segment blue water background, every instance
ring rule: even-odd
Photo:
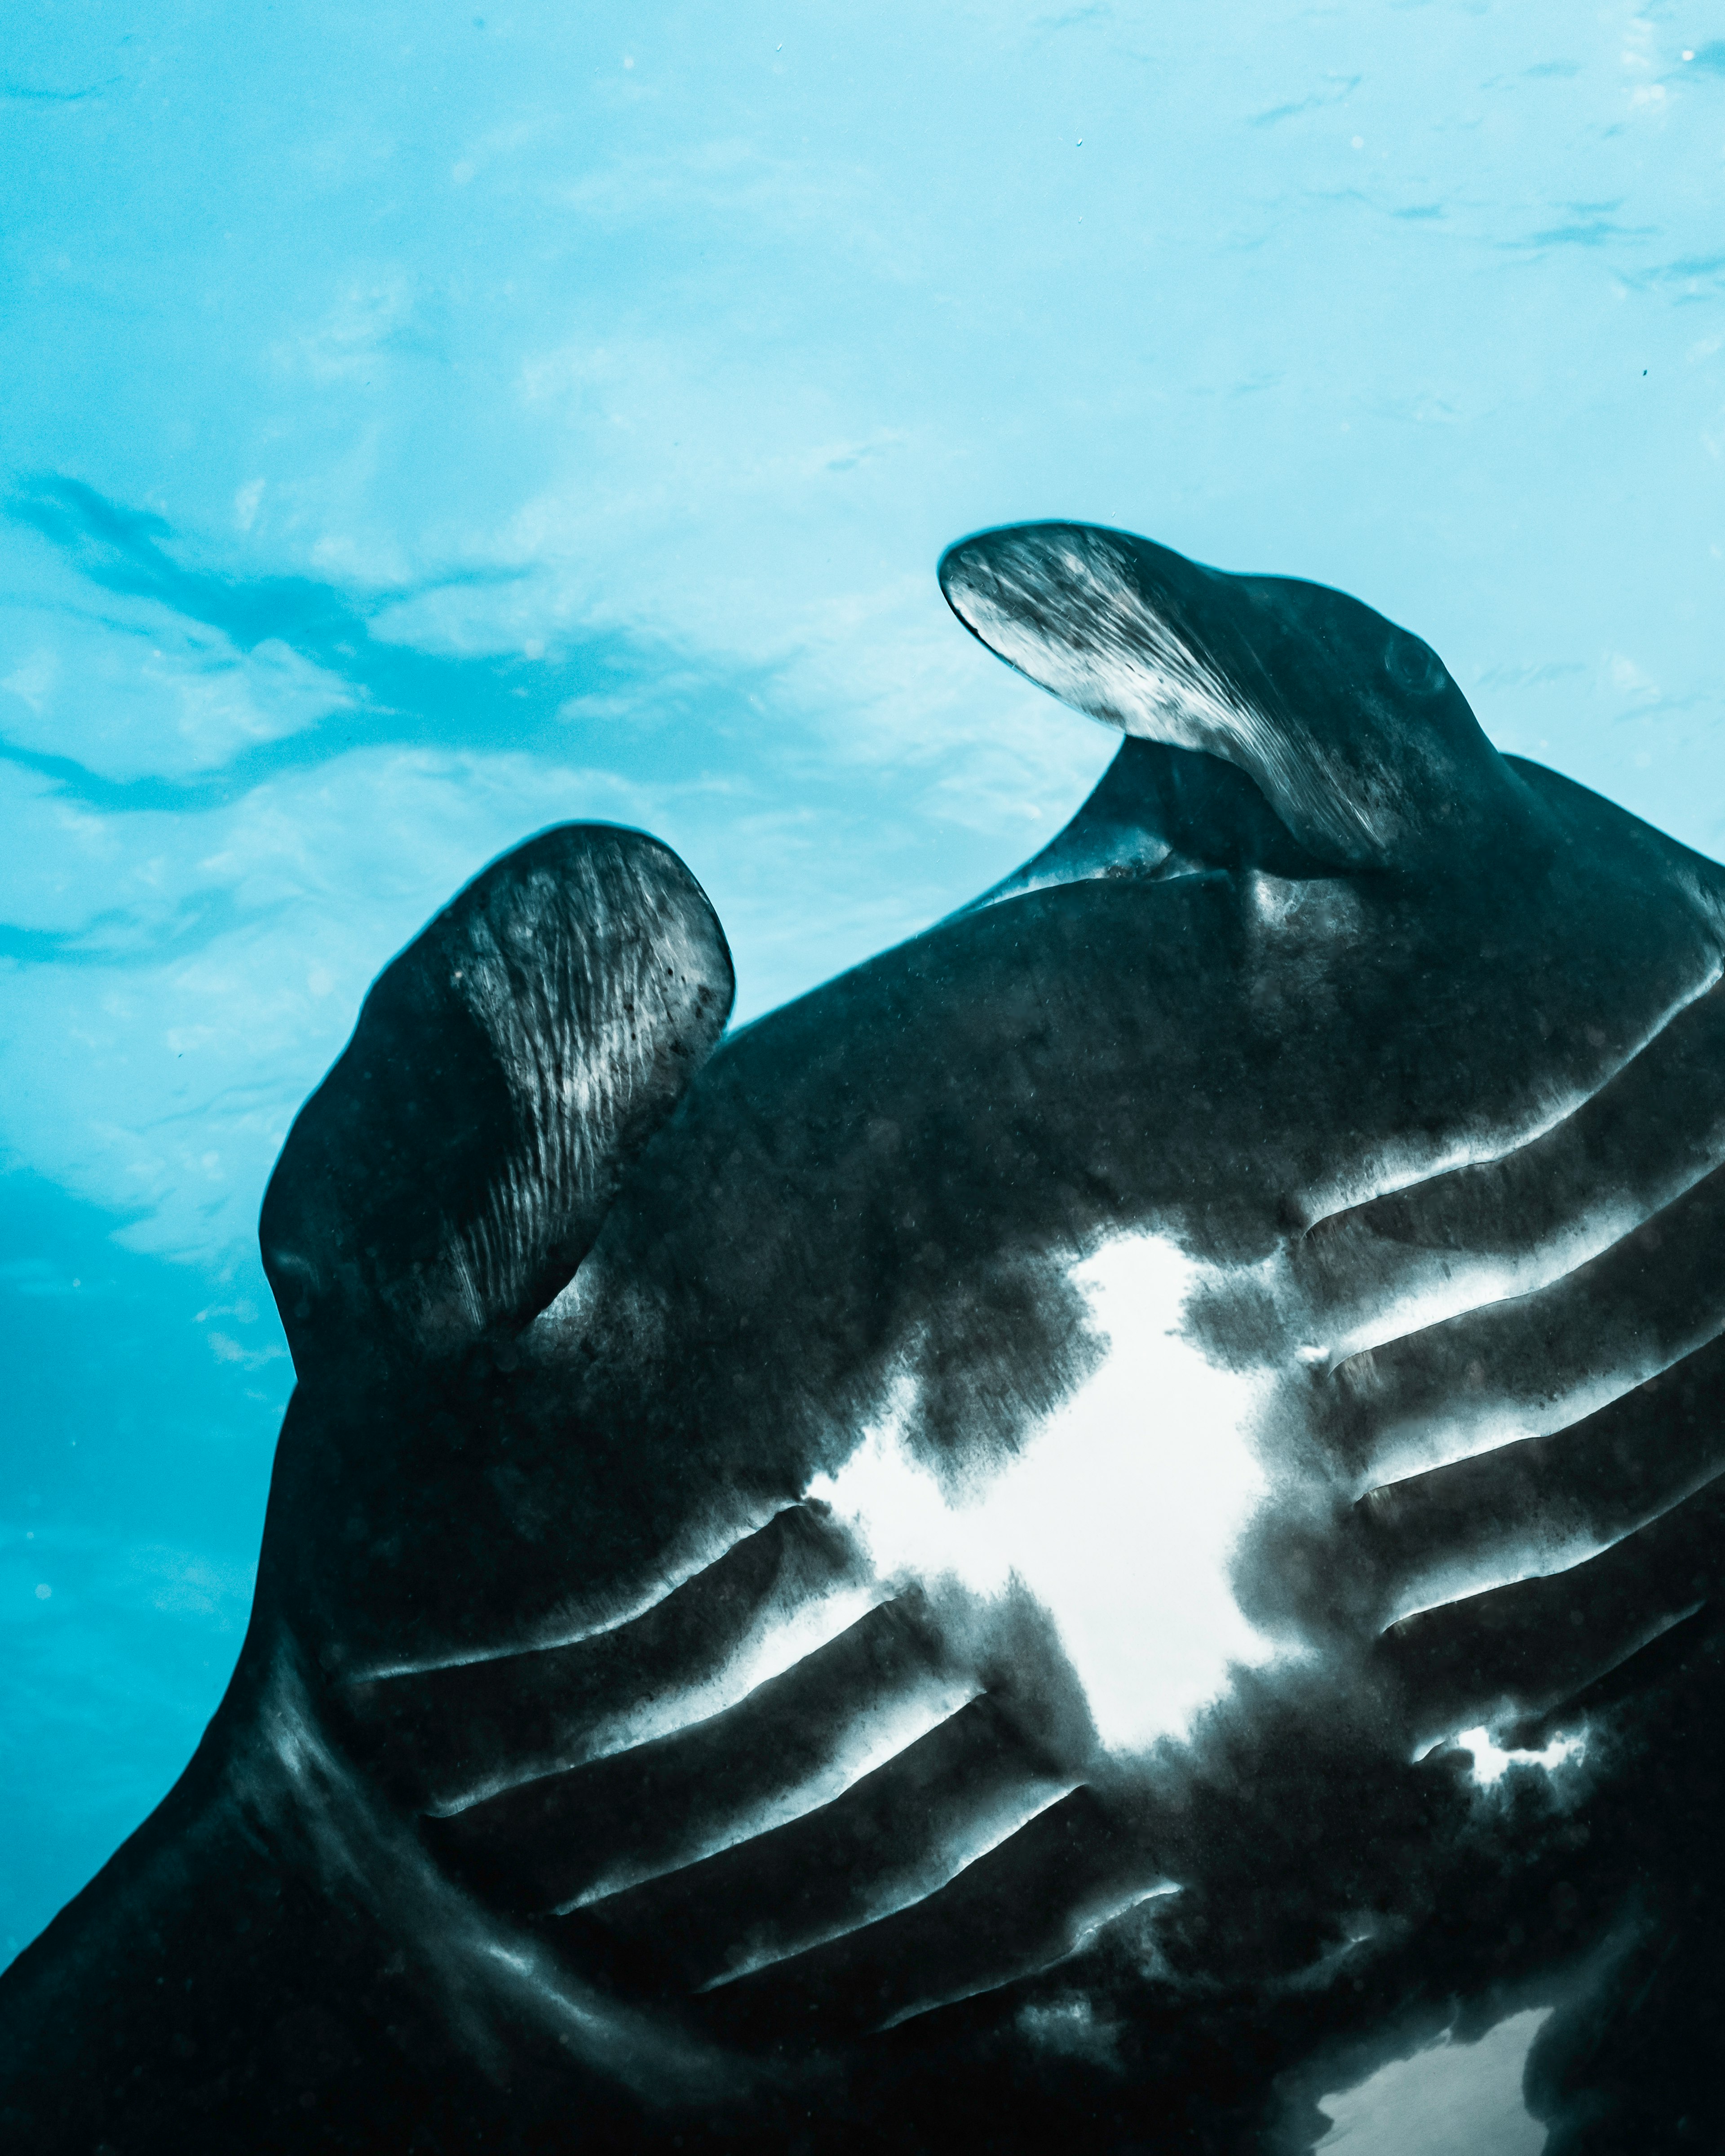
[[[1209,562],[1335,582],[1430,639],[1502,747],[1538,755],[1716,855],[1725,847],[1725,30],[1702,5],[1431,4],[764,7],[216,6],[18,9],[0,54],[0,1959],[34,1933],[167,1789],[218,1697],[243,1632],[287,1359],[253,1244],[260,1191],[293,1110],[337,1051],[377,968],[490,855],[558,818],[614,818],[665,836],[711,891],[736,946],[745,1016],[930,921],[1032,851],[1080,802],[1114,744],[1006,674],[950,621],[932,574],[941,547],[971,527],[1047,515],[1127,524]]]

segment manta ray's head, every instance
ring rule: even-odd
[[[985,646],[1060,701],[1132,736],[1211,754],[1248,774],[1296,840],[1320,860],[1346,870],[1416,865],[1484,827],[1511,778],[1440,660],[1423,641],[1343,593],[1296,579],[1237,576],[1206,567],[1132,533],[1053,521],[987,531],[954,544],[940,562],[942,588],[957,617]]]

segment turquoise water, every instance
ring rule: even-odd
[[[1127,525],[1206,561],[1338,583],[1439,649],[1499,746],[1548,761],[1715,855],[1725,849],[1718,691],[1725,559],[1725,43],[1702,7],[1007,8],[221,9],[39,11],[10,27],[0,97],[6,514],[0,531],[0,788],[3,788],[0,1519],[0,1951],[21,1947],[167,1789],[219,1694],[243,1630],[287,1362],[253,1243],[261,1188],[294,1109],[340,1048],[369,978],[429,913],[495,851],[562,817],[612,818],[665,836],[711,891],[736,948],[744,1018],[944,913],[1032,852],[1084,797],[1115,743],[1008,675],[952,622],[933,582],[941,547],[974,526],[1047,516]]]

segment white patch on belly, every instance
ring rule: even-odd
[[[903,1406],[874,1429],[837,1475],[819,1476],[809,1490],[861,1534],[885,1577],[957,1577],[976,1593],[998,1594],[1014,1575],[1052,1614],[1106,1746],[1127,1751],[1189,1730],[1194,1714],[1224,1687],[1230,1663],[1264,1661],[1273,1650],[1237,1609],[1230,1579],[1230,1557],[1266,1486],[1247,1435],[1263,1383],[1214,1367],[1184,1335],[1182,1314],[1197,1269],[1165,1239],[1148,1236],[1117,1240],[1073,1271],[1108,1346],[1103,1367],[1029,1436],[1019,1454],[975,1493],[954,1501],[902,1443]]]
[[[1322,2095],[1317,2101],[1332,2123],[1313,2146],[1323,2156],[1346,2149],[1348,2156],[1538,2156],[1546,2145],[1546,2129],[1527,2110],[1523,2091],[1526,2065],[1533,2042],[1553,2010],[1535,2007],[1507,2018],[1473,2042],[1455,2042],[1448,2031],[1414,2056],[1390,2063],[1347,2092]]]
[[[1471,1777],[1478,1784],[1487,1787],[1497,1782],[1512,1764],[1536,1765],[1551,1774],[1573,1758],[1579,1763],[1586,1753],[1585,1735],[1557,1735],[1543,1750],[1501,1750],[1493,1742],[1488,1730],[1482,1726],[1457,1733],[1454,1744],[1470,1752],[1472,1760]]]

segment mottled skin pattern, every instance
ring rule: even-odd
[[[1528,2074],[1554,2152],[1712,2145],[1717,1676],[1725,1119],[1725,873],[1567,781],[1492,751],[1435,655],[1355,601],[1307,584],[1221,576],[1127,535],[1045,525],[967,541],[942,566],[959,619],[1033,680],[1133,737],[1068,831],[978,905],[726,1040],[730,957],[703,894],[654,840],[595,825],[548,832],[489,870],[379,981],[347,1051],[294,1127],[260,1228],[300,1379],[280,1446],[253,1624],[230,1691],[180,1786],[0,1984],[0,2118],[17,2146],[53,2150],[885,2148],[1303,2149],[1323,2128],[1312,2100],[1438,2031],[1554,2004]],[[1258,1493],[1214,1581],[1266,1650],[1226,1671],[1204,1711],[1127,1746],[1104,1743],[1057,1619],[1020,1583],[984,1594],[934,1566],[890,1565],[814,1496],[884,1426],[961,1512],[1009,1475],[1117,1352],[1082,1289],[1083,1267],[1124,1249],[1161,1254],[1144,1332],[1248,1387]],[[1479,1786],[1454,1738],[1479,1724],[1522,1748],[1584,1732],[1580,1757]],[[1142,1434],[1182,1506],[1181,1461],[1229,1435],[1147,1399]]]

